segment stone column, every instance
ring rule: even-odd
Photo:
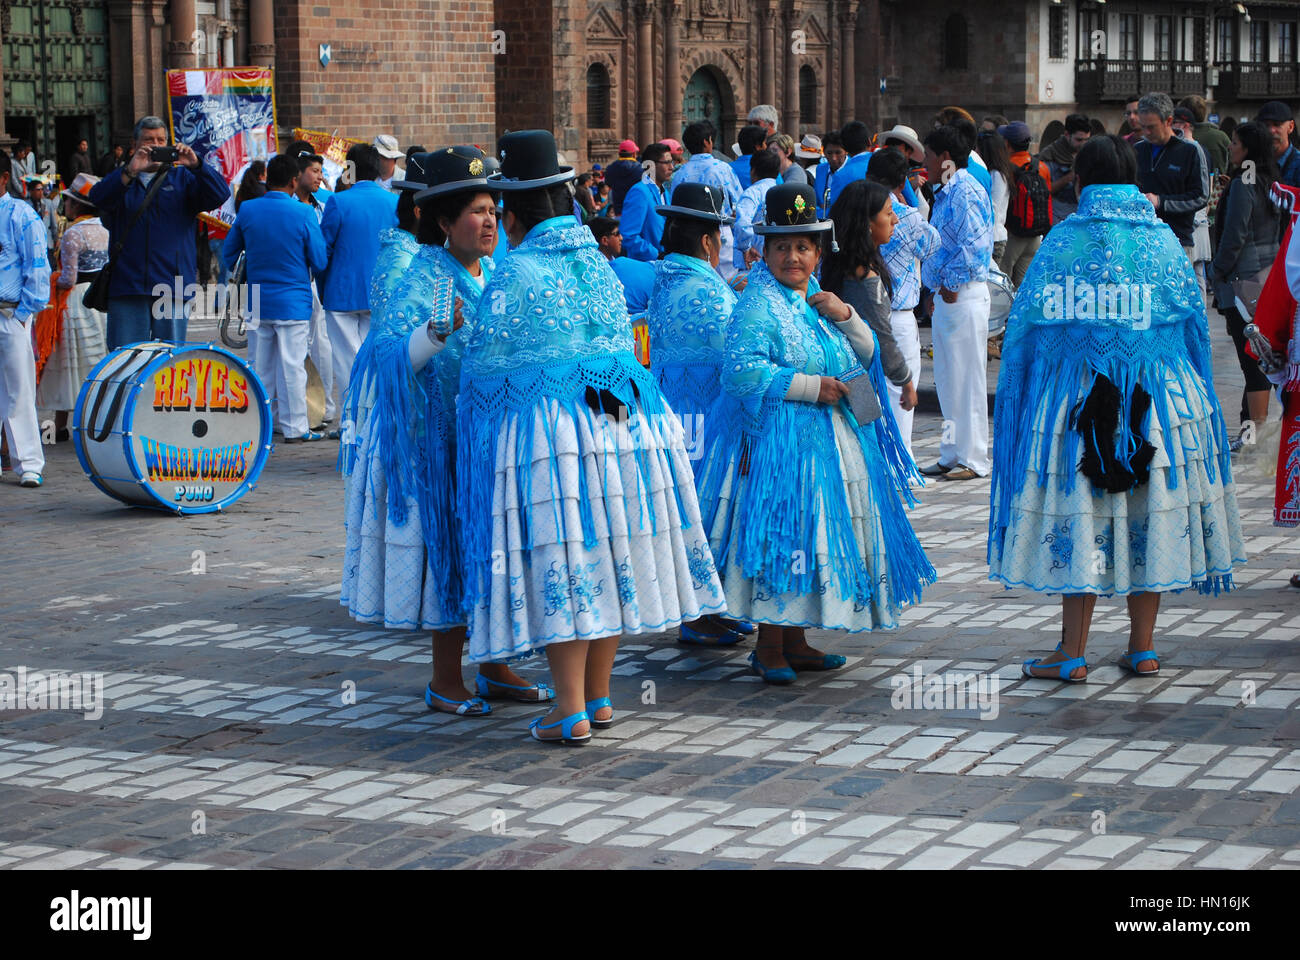
[[[195,68],[197,64],[194,47],[197,24],[194,0],[171,0],[169,21],[170,37],[167,48],[169,67],[175,69]]]
[[[10,137],[5,128],[4,121],[4,97],[3,74],[3,65],[0,63],[0,146],[11,148],[16,141],[15,138]],[[0,44],[3,44],[3,33],[0,31]]]
[[[761,99],[762,103],[776,105],[776,73],[778,68],[774,51],[774,36],[777,16],[775,8],[765,7],[760,10],[761,31],[760,46],[760,60],[759,64]]]
[[[782,124],[780,130],[798,141],[800,121],[799,86],[799,76],[800,56],[793,51],[793,33],[799,24],[798,13],[793,4],[786,10],[785,31],[783,37],[785,70]]]
[[[840,117],[838,121],[841,125],[857,118],[857,105],[855,101],[855,54],[857,5],[851,0],[846,5],[841,18],[841,98]]]
[[[272,6],[271,0],[251,0],[249,11],[249,58],[252,65],[275,67],[275,48]]]
[[[680,57],[681,5],[675,0],[669,0],[665,8],[665,68],[664,72],[665,94],[665,119],[663,136],[680,140],[682,131],[683,91]]]
[[[654,8],[652,0],[646,0],[636,6],[638,24],[637,61],[637,143],[641,146],[652,142],[654,125],[654,85],[655,71],[653,65],[653,18]]]

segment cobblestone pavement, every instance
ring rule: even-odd
[[[1122,601],[1099,601],[1085,686],[1021,679],[1019,660],[1050,651],[1058,638],[1059,600],[991,585],[984,560],[988,481],[928,485],[912,517],[941,578],[892,634],[814,637],[850,659],[846,669],[767,688],[743,664],[751,644],[722,652],[681,647],[666,635],[631,640],[620,649],[613,691],[619,723],[581,751],[533,744],[525,735],[531,707],[505,703],[482,721],[429,714],[420,697],[429,672],[428,636],[356,625],[337,603],[343,535],[335,445],[323,443],[277,448],[257,489],[224,516],[181,518],[119,507],[84,480],[69,443],[50,448],[45,488],[20,491],[9,473],[0,484],[6,634],[0,671],[101,673],[106,705],[98,718],[60,709],[0,712],[0,866],[140,868],[293,867],[749,866],[1131,868],[1300,868],[1300,596],[1285,580],[1300,564],[1300,538],[1270,526],[1271,487],[1262,477],[1238,475],[1250,560],[1232,594],[1166,596],[1158,624],[1161,675],[1135,679],[1114,665],[1128,631]],[[890,679],[971,672],[1000,682],[996,703],[903,697]],[[1225,343],[1215,369],[1234,426],[1240,374]],[[918,460],[935,459],[940,418],[918,418]],[[540,660],[522,670],[544,677]]]

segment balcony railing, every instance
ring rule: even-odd
[[[1270,63],[1244,62],[1218,66],[1219,82],[1216,88],[1216,99],[1227,100],[1253,99],[1291,98],[1300,93],[1300,67],[1293,63]]]
[[[1206,86],[1205,65],[1194,61],[1150,60],[1121,60],[1100,58],[1093,60],[1077,60],[1075,78],[1076,100],[1081,103],[1123,102],[1136,92],[1164,91],[1176,99],[1190,95],[1204,95]]]

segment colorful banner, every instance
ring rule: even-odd
[[[335,189],[336,183],[346,166],[346,153],[352,145],[369,141],[340,136],[334,133],[298,128],[294,128],[293,135],[294,140],[304,140],[311,143],[315,152],[323,157],[322,165],[326,187],[331,190]]]
[[[169,119],[174,143],[188,145],[223,174],[228,183],[233,183],[252,160],[267,160],[277,151],[276,118],[273,69],[268,67],[234,67],[190,70],[168,70],[166,76],[170,107]],[[233,221],[233,203],[200,217],[217,228],[228,228]]]

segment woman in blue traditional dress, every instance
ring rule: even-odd
[[[551,697],[545,684],[529,685],[505,665],[484,663],[476,680],[477,697],[465,687],[460,668],[465,639],[458,526],[455,513],[455,406],[464,329],[440,334],[435,331],[435,288],[449,277],[454,282],[456,320],[472,314],[494,268],[490,256],[496,242],[496,201],[489,189],[484,155],[474,146],[459,146],[412,157],[410,163],[426,180],[414,198],[420,209],[420,248],[391,292],[381,324],[372,324],[372,352],[366,378],[353,377],[353,389],[366,391],[373,406],[358,435],[358,460],[350,478],[342,602],[356,619],[392,628],[433,630],[433,677],[424,694],[429,708],[471,717],[491,713],[485,700],[496,695],[535,703]]]
[[[658,206],[655,211],[665,218],[663,241],[664,258],[655,264],[655,279],[646,314],[649,329],[651,371],[671,409],[681,418],[694,465],[704,449],[703,425],[707,412],[718,396],[726,326],[736,301],[736,293],[716,270],[721,250],[721,228],[735,219],[723,213],[726,199],[719,188],[705,184],[686,183],[674,193],[671,204]],[[679,641],[690,645],[715,646],[734,644],[757,630],[755,624],[712,615],[680,626]]]
[[[792,683],[798,670],[827,670],[842,666],[846,658],[812,649],[804,634],[807,627],[858,632],[894,626],[902,605],[919,601],[922,588],[936,577],[907,519],[903,499],[916,470],[893,421],[875,339],[867,324],[835,295],[821,290],[814,275],[831,221],[817,221],[814,189],[805,185],[778,185],[765,194],[766,223],[754,229],[766,237],[764,260],[755,266],[728,324],[722,382],[724,392],[710,412],[699,494],[730,614],[754,620],[761,626],[751,665],[769,683]]]
[[[501,175],[490,182],[505,193],[505,223],[512,248],[483,293],[465,345],[457,412],[459,509],[464,535],[465,588],[471,662],[499,660],[545,649],[556,688],[556,709],[531,724],[530,735],[545,742],[586,743],[592,726],[607,727],[614,720],[608,682],[620,635],[656,633],[725,608],[701,520],[681,427],[651,376],[636,360],[631,328],[619,282],[590,232],[571,217],[573,169],[559,166],[552,134],[541,130],[512,132],[500,138]]]
[[[1196,275],[1177,239],[1135,184],[1137,163],[1132,147],[1116,136],[1089,140],[1073,163],[1080,191],[1078,211],[1049,232],[1020,286],[1007,325],[997,394],[988,555],[991,578],[1010,586],[1063,594],[1062,641],[1050,657],[1025,662],[1025,675],[1079,682],[1088,676],[1084,651],[1097,595],[1125,595],[1132,625],[1121,667],[1145,676],[1160,668],[1152,637],[1161,593],[1194,587],[1208,593],[1232,588],[1232,568],[1246,561],[1222,411],[1213,390],[1206,312]]]

